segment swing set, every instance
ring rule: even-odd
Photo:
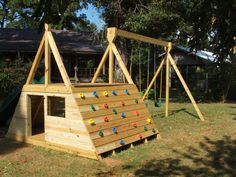
[[[95,82],[101,70],[101,68],[105,62],[108,55],[109,55],[109,83],[113,83],[114,60],[113,51],[117,58],[122,59],[118,54],[118,49],[114,47],[114,43],[117,37],[121,37],[146,43],[152,44],[158,46],[164,47],[166,54],[161,61],[159,66],[156,71],[150,83],[149,82],[149,73],[147,79],[147,88],[143,96],[143,100],[147,99],[151,88],[152,88],[153,84],[155,89],[158,75],[160,74],[160,94],[157,105],[161,106],[162,92],[162,78],[163,74],[162,71],[165,64],[166,77],[165,88],[165,116],[167,117],[169,114],[169,93],[170,71],[170,67],[172,66],[178,77],[188,96],[200,119],[200,120],[204,121],[204,118],[197,104],[180,72],[171,55],[170,52],[172,48],[172,43],[157,39],[138,34],[118,29],[114,27],[112,28],[108,28],[107,36],[108,38],[109,44],[95,74],[92,80],[92,84]],[[131,64],[129,73],[127,69],[123,72],[129,84],[134,84],[130,76],[132,73],[132,62]],[[141,65],[139,61],[139,88],[141,91]],[[155,92],[155,100],[158,98]],[[150,71],[149,65],[147,70]],[[148,61],[151,59],[149,57]]]

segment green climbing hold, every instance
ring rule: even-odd
[[[104,135],[102,131],[99,131],[98,134],[100,137],[103,137]]]
[[[90,106],[93,111],[96,111],[96,109],[92,103]]]
[[[138,100],[139,99],[135,98],[135,103],[138,104]]]
[[[156,131],[153,127],[152,132],[155,133],[156,133]]]
[[[114,108],[113,107],[112,112],[115,114],[117,114],[117,110]]]
[[[144,127],[144,130],[147,131],[148,131],[148,129],[145,125]]]

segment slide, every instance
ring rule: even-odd
[[[6,97],[0,106],[0,125],[2,126],[6,125],[7,120],[12,117],[12,116],[14,113],[14,111],[18,102],[19,97],[21,92],[21,89],[14,91],[13,93]]]

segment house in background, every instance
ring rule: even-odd
[[[60,54],[62,55],[64,64],[67,70],[69,76],[73,81],[75,74],[75,67],[76,65],[78,70],[77,74],[79,78],[87,78],[92,77],[101,58],[104,52],[103,46],[96,40],[96,36],[90,32],[76,32],[64,30],[52,30],[52,32],[59,50]],[[8,62],[10,62],[17,58],[23,58],[33,60],[42,37],[42,33],[35,29],[12,29],[4,28],[0,30],[0,58]],[[52,60],[52,81],[58,82],[60,80],[59,75],[59,71],[55,65],[54,60]],[[104,67],[103,74],[105,71]]]

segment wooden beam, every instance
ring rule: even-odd
[[[173,67],[181,82],[184,88],[192,103],[199,117],[203,122],[204,120],[204,118],[194,99],[188,87],[181,74],[171,55],[168,55],[169,60]]]
[[[159,73],[161,70],[163,66],[166,59],[166,56],[161,62],[153,78],[152,79],[152,80],[149,85],[144,94],[142,99],[144,100],[148,94],[150,90],[157,78]]]
[[[167,51],[166,66],[166,87],[165,96],[166,94],[165,101],[165,117],[169,116],[168,115],[169,105],[169,80],[170,74],[169,76],[170,70],[170,62],[168,58],[169,52],[170,51]]]
[[[51,82],[51,52],[49,44],[47,35],[46,34],[45,41],[45,86],[48,86]],[[47,34],[50,29],[51,28],[47,25],[49,24],[45,24],[45,33]]]
[[[119,53],[117,48],[116,47],[114,43],[112,43],[112,49],[115,55],[119,65],[129,84],[133,84],[133,81],[123,61],[122,58]]]
[[[44,51],[45,41],[45,32],[44,34],[41,41],[35,57],[33,63],[29,74],[26,82],[27,85],[32,83],[32,81],[34,77],[39,64],[39,63]]]
[[[48,39],[49,43],[50,46],[55,59],[59,70],[65,85],[68,86],[72,86],[72,85],[68,76],[66,70],[62,61],[62,59],[59,52],[53,37],[51,31],[48,31],[47,34]]]
[[[106,49],[104,54],[102,58],[96,71],[92,79],[91,83],[95,83],[102,69],[102,68],[105,63],[108,56],[108,54],[110,50],[110,46],[109,45]]]
[[[114,80],[114,73],[113,75],[114,69],[114,55],[111,47],[110,47],[109,52],[109,84],[112,84]],[[110,46],[111,46],[111,44],[109,44]]]
[[[153,44],[163,46],[168,46],[169,44],[169,42],[164,41],[157,39],[153,38],[138,34],[130,32],[129,32],[123,30],[117,29],[116,33],[114,33],[118,35],[116,36],[124,37],[126,38],[140,41]]]

